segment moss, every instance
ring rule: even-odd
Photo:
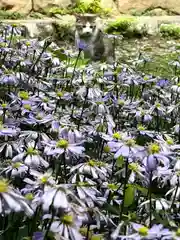
[[[146,25],[139,27],[138,26],[136,19],[137,18],[129,17],[122,17],[113,22],[109,23],[105,29],[105,32],[109,34],[120,34],[124,36],[125,37],[131,38],[136,37],[142,37],[147,35],[147,29]]]
[[[160,34],[164,37],[169,37],[177,39],[180,38],[180,26],[176,24],[162,24],[160,27]]]
[[[59,8],[55,7],[48,9],[45,10],[46,14],[47,14],[51,17],[55,16],[57,14],[63,15],[67,14],[84,13],[98,14],[100,15],[107,16],[109,15],[111,10],[109,9],[105,9],[101,6],[100,1],[101,0],[93,0],[92,2],[88,3],[83,2],[79,0],[80,1],[77,1],[75,5],[67,8]]]
[[[20,19],[24,19],[25,17],[25,15],[17,12],[11,12],[4,10],[0,10],[0,20],[9,19],[13,20]]]

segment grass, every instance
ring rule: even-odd
[[[47,15],[51,17],[53,17],[58,14],[60,15],[73,14],[83,14],[85,13],[98,14],[101,16],[107,16],[109,15],[111,11],[110,9],[106,9],[101,6],[100,0],[94,0],[89,3],[86,3],[80,0],[75,2],[77,3],[76,4],[67,8],[63,8],[53,7],[49,9],[44,10]]]
[[[174,24],[162,24],[160,27],[160,32],[163,37],[167,37],[176,38],[176,39],[180,38],[180,25]]]
[[[117,48],[119,51],[119,58],[122,62],[132,66],[135,62],[137,60],[137,56],[140,55],[140,60],[144,59],[146,61],[140,63],[136,65],[137,70],[154,76],[160,76],[165,78],[169,78],[174,76],[175,71],[175,67],[168,63],[178,60],[180,44],[179,45],[178,40],[174,40],[172,43],[164,38],[155,38],[147,38],[139,39],[135,41],[132,39],[125,39],[118,44]],[[176,75],[180,77],[180,72],[177,68]]]

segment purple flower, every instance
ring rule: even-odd
[[[81,146],[78,145],[80,144],[70,144],[66,139],[62,139],[60,140],[56,142],[57,141],[52,141],[49,143],[44,142],[46,146],[45,149],[45,153],[48,155],[60,155],[64,153],[65,152],[67,152],[72,153],[76,155],[80,155],[84,152],[85,148]]]
[[[0,80],[1,83],[5,84],[9,84],[10,86],[10,84],[14,85],[17,84],[18,80],[17,82],[17,76],[16,78],[15,74],[9,74],[7,75],[3,75]]]
[[[35,115],[31,113],[30,113],[28,118],[25,118],[23,119],[25,123],[34,125],[35,123],[35,125],[38,124],[46,124],[51,122],[53,118],[51,114],[46,115],[44,112],[39,112],[39,113]]]
[[[83,50],[87,49],[88,45],[85,41],[81,40],[79,40],[77,44],[79,50]]]
[[[43,232],[34,232],[33,237],[33,239],[31,240],[43,240],[44,239],[44,235]]]
[[[165,79],[161,79],[157,82],[157,86],[162,87],[167,87],[165,86],[169,85],[169,81]]]
[[[15,128],[1,128],[0,131],[0,136],[11,136],[11,137],[16,135],[19,134],[20,130],[21,129]]]
[[[113,81],[114,77],[114,73],[111,71],[108,71],[104,72],[104,77],[108,79],[106,80]]]

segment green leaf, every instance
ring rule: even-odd
[[[144,187],[141,187],[141,186],[137,184],[133,184],[134,189],[136,189],[140,191],[144,196],[147,196],[148,192],[148,189]]]
[[[60,49],[56,50],[52,53],[62,61],[67,60],[67,56],[64,52],[63,54],[63,49]]]
[[[124,157],[123,156],[119,156],[116,161],[116,163],[117,167],[121,168],[123,166],[124,162]]]
[[[98,235],[93,235],[91,238],[91,240],[102,240],[103,239],[103,235],[101,234],[96,234]]]
[[[106,202],[103,206],[105,210],[112,214],[118,215],[119,213],[119,208],[117,206],[113,206],[107,203]]]
[[[134,199],[135,190],[133,186],[129,185],[126,189],[125,191],[124,202],[124,206],[127,207],[128,207],[133,203]]]

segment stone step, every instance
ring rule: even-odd
[[[51,35],[54,30],[52,24],[55,23],[59,25],[64,25],[68,26],[68,28],[74,25],[75,21],[75,17],[72,15],[65,15],[63,16],[59,16],[59,19],[48,18],[42,19],[38,19],[8,20],[1,20],[2,23],[13,24],[17,24],[24,25],[26,28],[30,37],[34,37]],[[153,34],[153,33],[157,31],[158,27],[163,23],[170,24],[174,23],[179,25],[180,23],[180,16],[142,16],[138,17],[134,17],[140,25],[145,24],[149,30],[149,32]],[[113,21],[116,19],[121,17],[122,15],[114,18],[108,19],[103,19],[104,24],[105,23]],[[123,15],[123,18],[127,16],[128,17],[133,17],[128,15]]]

